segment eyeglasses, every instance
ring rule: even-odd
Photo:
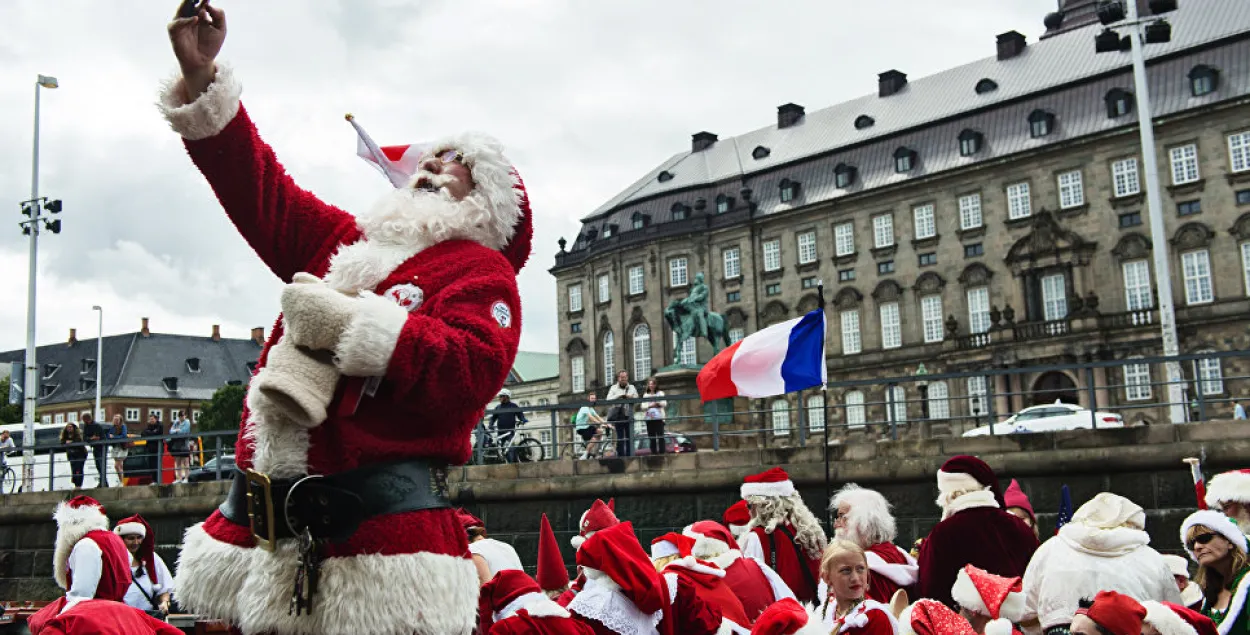
[[[1195,537],[1187,543],[1189,550],[1192,550],[1196,544],[1202,544],[1204,545],[1210,543],[1217,535],[1213,533],[1206,533]]]
[[[444,164],[458,162],[463,163],[464,155],[459,150],[449,149],[432,156]]]

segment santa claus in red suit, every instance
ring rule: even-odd
[[[577,553],[577,560],[585,577],[584,587],[567,606],[570,612],[598,635],[678,635],[684,633],[680,628],[681,618],[674,614],[673,599],[677,593],[656,570],[639,543],[630,522],[623,522],[595,533],[582,544]]]
[[[1234,520],[1244,533],[1250,533],[1250,469],[1241,469],[1221,473],[1212,478],[1206,489],[1205,502],[1208,508],[1218,510]]]
[[[82,601],[98,599],[120,602],[131,584],[130,555],[122,539],[109,530],[109,521],[102,506],[90,496],[77,496],[58,505],[54,514],[58,529],[54,560],[54,578],[59,585],[67,594],[36,612],[39,622],[46,622]]]
[[[45,615],[40,612],[28,619],[27,626],[32,635],[181,635],[183,631],[138,609],[114,601],[97,599],[78,602],[58,615]]]
[[[778,573],[800,602],[818,602],[819,563],[828,540],[818,520],[807,507],[786,472],[781,467],[774,467],[762,473],[745,477],[740,493],[750,509],[751,517],[745,534],[739,541],[744,555],[766,563]]]
[[[570,544],[579,551],[586,540],[599,531],[615,526],[621,522],[615,514],[614,509],[614,499],[610,499],[607,503],[597,498],[589,509],[583,513],[579,521],[579,533],[570,539]]]
[[[699,521],[685,528],[684,535],[694,539],[690,553],[697,559],[711,562],[725,572],[724,582],[732,591],[742,605],[748,623],[753,623],[769,606],[786,598],[794,599],[794,594],[776,572],[762,562],[749,558],[744,558],[734,537],[726,527],[714,521]]]
[[[572,618],[569,612],[545,596],[537,583],[521,570],[503,570],[498,573],[481,588],[480,611],[484,615],[485,627],[479,632],[491,635],[590,635],[594,632],[586,625]]]
[[[250,387],[235,455],[240,472],[225,505],[185,535],[176,580],[180,603],[200,614],[231,622],[245,633],[468,634],[476,623],[478,583],[463,530],[446,498],[444,466],[468,462],[471,431],[503,384],[515,356],[522,326],[516,276],[529,254],[532,229],[524,187],[496,141],[481,135],[466,135],[431,144],[412,161],[387,167],[388,175],[414,170],[368,212],[355,216],[319,200],[289,177],[240,104],[241,83],[229,67],[214,61],[227,33],[224,12],[205,3],[195,17],[175,19],[168,30],[182,74],[164,87],[159,106],[236,227],[268,267],[285,282],[281,315],[263,352]],[[298,610],[290,611],[301,561],[308,564]],[[260,519],[248,523],[249,493]]]
[[[940,496],[937,502],[943,511],[943,518],[931,531],[921,546],[919,561],[919,596],[954,606],[951,591],[960,570],[969,564],[999,576],[1022,577],[1039,544],[1030,527],[1017,517],[1005,511],[1002,491],[994,472],[984,461],[972,456],[955,456],[944,463],[936,475]]]
[[[859,545],[865,552],[869,569],[869,587],[865,596],[878,602],[889,603],[898,589],[904,589],[910,597],[916,597],[914,586],[919,580],[917,560],[892,542],[896,537],[896,524],[888,501],[878,492],[850,483],[841,488],[831,499],[830,508],[836,511],[834,526],[836,538],[849,540]]]
[[[740,601],[731,588],[724,583],[725,572],[713,563],[697,559],[691,554],[695,539],[673,531],[653,539],[651,546],[651,557],[670,589],[678,590],[672,600],[675,613],[683,618],[698,618],[687,623],[679,632],[702,633],[734,633],[745,635],[749,632],[750,622]]]
[[[823,628],[819,617],[792,598],[787,598],[772,605],[760,616],[750,631],[751,635],[828,635],[828,629]]]

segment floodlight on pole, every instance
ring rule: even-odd
[[[95,364],[96,369],[95,394],[95,420],[99,423],[103,423],[104,413],[101,403],[102,393],[101,381],[102,377],[102,364],[103,360],[102,351],[102,327],[103,311],[100,305],[95,305],[91,308],[99,313],[98,322],[97,353]]]

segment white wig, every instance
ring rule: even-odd
[[[836,511],[843,503],[851,508],[846,521],[847,537],[864,548],[881,543],[893,542],[897,533],[895,520],[891,512],[891,505],[882,494],[874,490],[864,488],[854,483],[848,483],[836,492],[830,502],[830,509]]]

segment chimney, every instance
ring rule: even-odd
[[[145,317],[141,317],[141,336],[146,337],[150,336],[149,323],[149,318]]]
[[[69,331],[68,345],[72,347],[78,342],[76,335],[76,328],[70,328]]]
[[[220,325],[214,324],[212,327],[212,341],[220,341],[221,337],[220,330]]]
[[[1017,57],[1024,51],[1027,45],[1025,35],[1013,30],[997,36],[997,59],[1001,61]]]
[[[889,70],[879,75],[879,97],[887,97],[898,93],[907,83],[907,75],[897,70]]]
[[[692,152],[699,152],[707,149],[713,146],[718,139],[716,134],[705,131],[692,134]]]
[[[782,129],[790,127],[796,124],[804,117],[805,111],[804,107],[793,103],[788,103],[778,107],[778,111],[777,115],[778,121],[778,128]]]
[[[264,346],[265,342],[265,331],[263,327],[255,327],[251,329],[251,339],[259,346]]]

